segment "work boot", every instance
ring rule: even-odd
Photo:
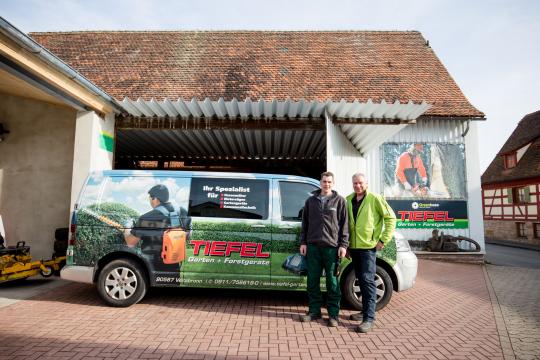
[[[372,330],[373,325],[373,321],[365,321],[355,328],[356,332],[362,333],[366,333]]]
[[[320,314],[309,313],[309,312],[305,315],[300,316],[300,321],[303,322],[308,322],[320,319],[321,318],[321,314],[319,313]]]
[[[349,318],[350,320],[359,321],[363,320],[363,314],[362,312],[358,312],[360,313],[351,314]]]
[[[328,320],[328,326],[331,327],[337,327],[339,324],[339,320],[337,316],[330,316]]]

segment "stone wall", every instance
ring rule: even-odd
[[[533,222],[527,221],[526,224],[526,237],[518,237],[516,221],[488,220],[484,220],[485,234],[486,240],[497,240],[512,241],[518,243],[530,244],[535,245],[540,245],[540,238],[534,238]],[[540,225],[538,225],[539,229]]]

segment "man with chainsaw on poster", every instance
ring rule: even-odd
[[[421,155],[424,151],[424,145],[421,143],[415,143],[399,156],[397,160],[395,174],[396,182],[403,195],[404,190],[416,195],[426,195],[428,191],[428,181],[427,174]]]
[[[138,220],[132,229],[126,229],[124,235],[125,242],[130,247],[135,247],[140,241],[141,250],[145,255],[149,256],[149,260],[154,266],[156,271],[178,271],[178,263],[168,263],[163,257],[163,236],[167,228],[172,227],[179,227],[180,219],[189,224],[184,224],[186,235],[186,242],[190,227],[190,219],[186,217],[187,213],[179,215],[169,201],[169,190],[165,185],[159,184],[152,187],[148,192],[150,205],[153,209],[140,216]]]

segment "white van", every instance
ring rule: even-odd
[[[302,210],[305,200],[320,186],[317,180],[297,176],[232,173],[162,171],[134,171],[112,170],[91,174],[84,185],[73,213],[66,265],[60,274],[63,279],[96,284],[99,294],[106,303],[112,306],[129,306],[141,300],[150,286],[229,288],[287,290],[306,290],[306,277],[283,269],[283,264],[290,255],[298,252]],[[383,308],[390,300],[393,291],[402,291],[412,287],[416,279],[417,261],[406,240],[396,234],[395,239],[377,254],[377,309]],[[350,261],[346,259],[342,263],[341,281],[344,298],[356,309],[361,309],[361,296]]]

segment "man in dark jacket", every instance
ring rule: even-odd
[[[333,327],[338,326],[338,322],[341,294],[338,280],[334,273],[338,258],[343,258],[346,254],[346,250],[348,246],[348,229],[346,203],[345,199],[332,190],[334,183],[334,175],[330,172],[323,172],[321,176],[321,189],[308,198],[305,203],[302,219],[302,228],[300,236],[300,253],[307,256],[308,273],[307,278],[307,287],[309,302],[309,309],[307,314],[300,318],[303,323],[321,318],[322,295],[320,288],[320,279],[324,268],[326,274],[327,306],[329,317],[327,325]]]
[[[140,242],[141,251],[148,259],[156,271],[178,272],[178,264],[164,264],[161,256],[163,237],[164,231],[171,226],[170,213],[174,212],[174,208],[169,201],[169,193],[168,188],[164,185],[159,184],[152,187],[148,192],[150,205],[153,209],[140,216],[135,226],[131,229],[126,229],[124,236],[126,243],[129,247],[134,247]]]

